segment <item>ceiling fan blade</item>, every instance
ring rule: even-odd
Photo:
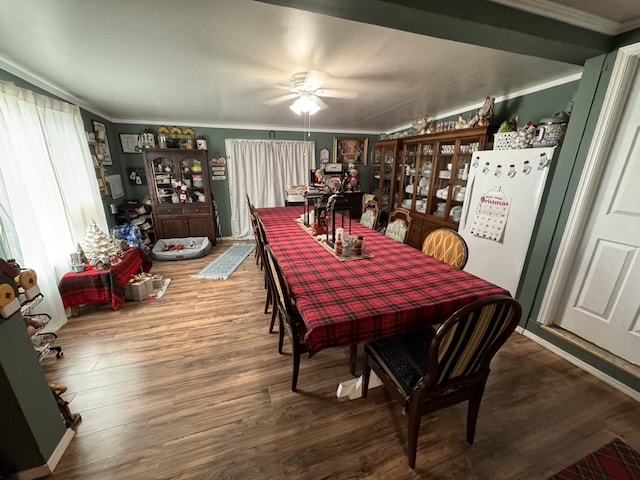
[[[290,93],[283,95],[262,101],[264,102],[261,102],[267,105],[276,105],[285,102],[289,100],[293,100],[299,96],[295,93]]]
[[[304,81],[304,85],[306,85],[311,92],[318,89],[324,84],[327,77],[326,73],[319,70],[309,70],[306,74]]]
[[[314,92],[317,96],[322,97],[326,97],[346,99],[354,99],[358,97],[358,93],[354,91],[343,90],[335,89],[319,89]]]

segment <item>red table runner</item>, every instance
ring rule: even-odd
[[[508,291],[469,273],[456,269],[413,248],[398,242],[353,221],[351,234],[365,236],[365,249],[373,254],[372,258],[349,262],[342,262],[332,256],[317,240],[301,230],[295,221],[303,212],[303,208],[296,207],[258,208],[258,213],[264,224],[268,242],[280,262],[298,309],[307,327],[306,342],[311,356],[324,348],[350,345],[422,328],[426,325],[441,322],[458,309],[474,300],[493,295],[509,295]]]
[[[83,272],[65,274],[58,284],[64,308],[71,308],[77,307],[81,305],[93,303],[111,303],[113,309],[117,310],[125,302],[124,288],[133,274],[140,272],[141,268],[145,271],[149,271],[151,267],[151,262],[140,248],[133,247],[123,255],[121,262],[107,270],[87,270]]]

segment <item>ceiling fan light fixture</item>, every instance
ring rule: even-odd
[[[299,115],[303,113],[307,113],[310,115],[317,113],[320,109],[320,107],[312,96],[303,94],[296,99],[294,103],[290,105],[290,109],[295,113]]]

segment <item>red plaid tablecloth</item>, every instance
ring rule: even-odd
[[[264,224],[269,244],[280,262],[298,309],[307,327],[306,341],[311,355],[325,348],[366,342],[371,340],[417,329],[429,324],[438,323],[469,302],[492,295],[509,295],[508,291],[482,279],[432,258],[413,248],[386,237],[353,221],[351,231],[353,235],[365,235],[365,247],[374,257],[355,261],[341,261],[334,257],[314,238],[304,231],[295,221],[303,212],[303,208],[295,207],[257,209]]]
[[[140,272],[141,268],[145,271],[149,271],[151,267],[151,262],[140,248],[133,247],[124,254],[121,262],[109,269],[100,271],[94,270],[88,270],[78,273],[68,273],[63,276],[58,285],[64,308],[72,308],[91,303],[111,303],[113,309],[117,310],[125,302],[124,293],[124,287],[128,282],[132,275]]]

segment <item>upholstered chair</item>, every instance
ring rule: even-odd
[[[418,437],[422,415],[462,402],[468,401],[466,433],[467,443],[473,444],[480,406],[489,374],[491,360],[515,329],[521,317],[521,305],[509,296],[494,296],[477,300],[455,312],[435,331],[431,328],[385,338],[365,344],[363,389],[362,396],[367,398],[370,375],[372,369],[390,392],[399,400],[407,414],[408,424],[408,448],[409,466],[415,469]],[[430,424],[432,428],[440,428],[445,432],[457,425],[439,425],[437,420]]]
[[[362,215],[360,219],[360,223],[365,226],[371,229],[375,229],[377,225],[378,221],[379,211],[376,200],[370,200],[365,206]]]
[[[459,233],[453,230],[446,228],[440,228],[429,233],[425,239],[422,246],[422,252],[428,255],[438,259],[459,269],[463,269],[468,259],[468,248],[465,241]]]
[[[389,219],[385,231],[386,236],[402,243],[406,243],[407,238],[411,223],[412,220],[408,209],[402,208],[397,208],[389,215]]]

